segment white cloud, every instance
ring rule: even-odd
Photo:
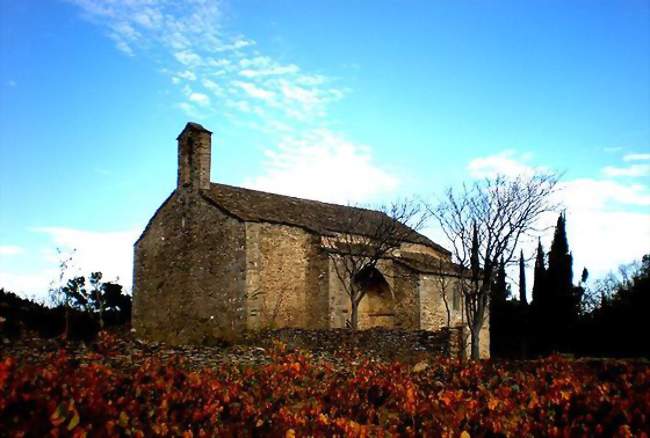
[[[181,78],[184,79],[191,81],[195,81],[196,80],[196,76],[193,72],[189,70],[185,70],[185,71],[177,73],[175,77]]]
[[[645,207],[650,205],[650,193],[645,186],[638,184],[623,184],[615,181],[584,178],[567,181],[560,184],[559,195],[561,199],[567,203],[567,207],[571,207],[577,210],[602,210],[616,208],[623,206]]]
[[[119,282],[129,289],[131,288],[133,263],[133,245],[141,232],[137,230],[132,230],[109,232],[102,232],[60,227],[41,227],[33,230],[47,234],[52,244],[47,248],[58,248],[64,253],[71,253],[74,249],[73,259],[74,271],[84,274],[96,271],[101,271],[106,281],[120,278]],[[46,258],[56,267],[59,257],[54,250],[47,249]]]
[[[0,245],[0,256],[9,256],[16,255],[20,254],[24,252],[23,248],[19,246],[7,245]]]
[[[248,78],[253,78],[263,76],[281,75],[294,74],[299,72],[299,67],[293,64],[284,66],[276,65],[267,68],[253,69],[245,69],[240,71],[240,75],[244,76]]]
[[[134,56],[133,50],[132,49],[126,42],[119,39],[114,43],[116,44],[116,48],[125,54],[129,56]]]
[[[269,121],[290,118],[292,123],[301,124],[306,131],[321,125],[327,113],[326,105],[343,97],[345,91],[328,85],[331,80],[324,75],[306,72],[298,65],[291,63],[281,63],[261,52],[254,41],[243,35],[227,32],[220,2],[213,0],[195,0],[184,2],[177,0],[156,1],[150,0],[67,0],[83,10],[83,16],[104,29],[118,49],[131,56],[137,51],[159,52],[155,58],[170,64],[160,69],[171,76],[171,82],[182,90],[185,81],[205,81],[219,76],[219,88],[208,88],[216,97],[202,107],[216,114],[221,113],[231,120],[238,116],[246,120],[240,122],[252,127],[270,127]],[[191,108],[184,104],[181,109],[188,114]],[[249,104],[231,104],[248,100]]]
[[[218,96],[222,96],[224,94],[224,90],[223,89],[220,85],[213,81],[209,79],[203,79],[202,84],[206,89],[210,91],[214,94]]]
[[[197,54],[188,50],[184,50],[186,51],[176,52],[174,55],[177,60],[181,63],[185,65],[192,66],[199,66],[202,62],[202,58]]]
[[[637,177],[650,175],[650,164],[635,164],[625,167],[607,166],[603,168],[604,175],[612,177],[624,176],[633,177]]]
[[[284,81],[281,86],[282,93],[286,98],[297,101],[305,105],[313,105],[319,102],[317,94],[313,91],[308,90],[302,87],[290,85]]]
[[[623,160],[627,162],[632,161],[639,161],[650,160],[650,153],[634,153],[632,154],[628,154],[624,155]]]
[[[253,83],[238,81],[234,81],[233,84],[245,91],[249,96],[266,101],[272,101],[275,95],[274,93],[267,90],[262,89],[258,87]]]
[[[574,276],[576,281],[583,267],[587,267],[591,274],[591,278],[602,276],[619,265],[639,258],[650,249],[650,192],[647,187],[641,184],[626,184],[608,179],[581,178],[560,182],[556,198],[567,211],[567,231],[569,242],[574,258]],[[498,173],[511,176],[530,174],[536,170],[546,171],[546,168],[530,165],[530,156],[518,155],[513,151],[507,151],[495,155],[472,160],[467,168],[473,178],[490,177]],[[539,225],[543,228],[554,226],[557,215],[547,215]],[[536,245],[535,241],[527,241],[522,245],[526,254],[530,255],[534,253]],[[548,251],[552,237],[553,229],[549,228],[541,240]],[[603,172],[611,176],[618,171]],[[528,287],[532,287],[531,278]]]
[[[50,268],[35,272],[24,274],[20,274],[12,272],[0,271],[0,288],[19,294],[23,296],[32,297],[39,301],[47,300],[48,292],[52,283],[58,276],[58,271],[54,268]]]
[[[196,103],[201,106],[208,106],[210,103],[210,98],[206,95],[201,93],[193,92],[189,94],[189,100]]]
[[[469,163],[467,168],[473,178],[477,178],[492,177],[498,174],[509,176],[527,175],[546,170],[544,167],[534,167],[526,163],[531,157],[524,155],[518,155],[514,150],[506,150],[497,154],[489,156],[476,158]]]
[[[107,281],[117,280],[129,291],[132,286],[133,254],[133,244],[139,236],[140,231],[132,230],[109,232],[102,232],[59,227],[44,227],[32,229],[34,232],[43,233],[49,238],[39,257],[36,253],[33,260],[34,266],[42,266],[30,272],[11,272],[6,269],[0,272],[0,287],[27,296],[33,296],[40,300],[48,299],[48,290],[57,283],[60,273],[59,264],[62,258],[72,255],[72,260],[67,273],[68,277],[76,275],[86,275],[95,271],[100,271],[104,274],[103,278]],[[63,256],[56,251],[57,247]]]
[[[182,103],[178,103],[178,107],[188,116],[193,119],[200,119],[203,117],[202,115],[195,106],[187,102],[180,102]]]
[[[324,129],[318,129],[302,137],[287,137],[275,148],[264,151],[267,158],[265,173],[261,176],[246,181],[244,185],[251,188],[277,193],[324,201],[343,203],[365,201],[376,196],[392,192],[398,187],[399,180],[388,171],[377,166],[374,162],[369,148],[349,141],[339,135]]]

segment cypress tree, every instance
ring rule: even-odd
[[[548,259],[548,268],[546,278],[546,286],[555,319],[551,333],[551,347],[566,349],[568,339],[570,339],[571,331],[578,317],[579,307],[579,293],[573,285],[572,256],[569,250],[568,240],[566,234],[566,216],[562,213],[558,218],[553,240]]]
[[[560,295],[564,294],[572,288],[572,281],[573,277],[572,266],[572,256],[570,252],[566,232],[566,220],[564,214],[560,214],[558,218],[551,247],[549,254],[548,265],[548,281],[554,295]]]
[[[506,279],[505,264],[503,258],[500,260],[495,278],[495,282],[492,288],[492,300],[494,305],[505,305],[508,295],[507,284]]]
[[[534,306],[539,306],[544,299],[543,297],[545,290],[546,269],[544,251],[541,240],[538,240],[538,244],[534,270],[534,274],[532,296]]]
[[[525,266],[524,262],[523,249],[520,253],[519,268],[519,300],[522,305],[527,305],[526,288]]]
[[[498,357],[508,353],[512,349],[510,339],[512,335],[511,328],[513,315],[509,312],[509,308],[507,300],[508,294],[508,288],[506,280],[505,264],[502,257],[497,265],[494,279],[491,285],[490,295],[490,346],[493,354]]]
[[[534,280],[532,292],[532,302],[530,316],[530,335],[532,335],[528,342],[536,353],[546,354],[549,349],[549,341],[550,333],[553,329],[551,321],[553,321],[552,312],[552,301],[549,296],[550,292],[547,288],[547,274],[544,249],[539,239],[538,244],[534,269]]]

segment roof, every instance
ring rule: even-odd
[[[177,138],[177,140],[181,138],[187,131],[195,131],[204,132],[210,134],[212,134],[212,132],[208,130],[201,125],[197,123],[193,122],[188,122]]]
[[[408,252],[402,252],[399,257],[394,259],[395,261],[404,265],[411,269],[422,273],[446,276],[460,277],[462,273],[462,268],[460,265],[447,260],[440,259],[427,254]]]
[[[381,212],[367,209],[328,203],[276,194],[221,184],[211,183],[210,189],[202,192],[203,197],[213,204],[243,221],[276,223],[300,227],[323,235],[348,232],[361,235],[371,235],[370,227],[379,222],[385,220],[388,216]],[[403,225],[409,237],[404,241],[426,245],[444,253],[450,252],[423,235]],[[354,229],[350,230],[351,223]],[[360,214],[362,220],[358,220]]]

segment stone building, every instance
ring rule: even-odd
[[[379,212],[291,197],[210,182],[211,132],[196,123],[188,123],[178,137],[178,186],[158,209],[135,244],[133,325],[139,337],[178,344],[202,343],[248,330],[285,327],[318,328],[343,328],[349,318],[350,300],[325,250],[328,241],[350,232],[347,217],[361,214],[366,225],[381,218]],[[444,326],[463,326],[462,298],[451,287],[457,279],[450,252],[421,234],[413,232],[390,257],[380,261],[364,283],[368,291],[359,306],[359,328],[380,326],[410,329],[438,330]],[[487,324],[481,337],[482,356],[489,356],[489,335]],[[359,226],[358,233],[363,235],[363,226]]]

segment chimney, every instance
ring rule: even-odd
[[[188,122],[177,138],[178,142],[178,176],[177,189],[184,188],[194,190],[209,189],[210,181],[211,151],[211,134],[213,134],[198,123]]]

